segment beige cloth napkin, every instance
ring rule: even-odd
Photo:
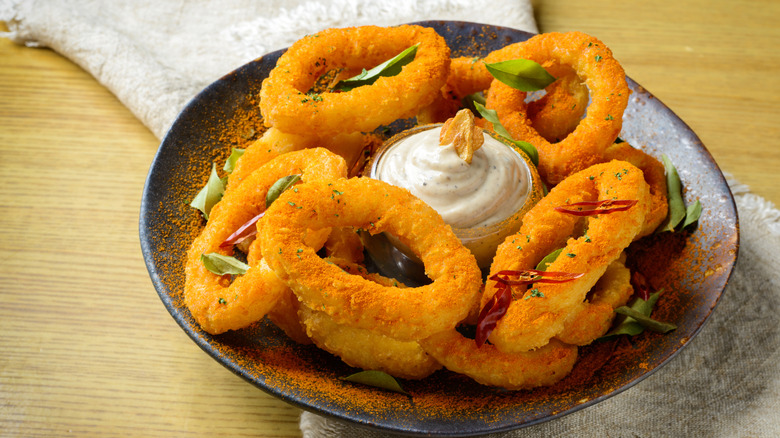
[[[429,19],[476,21],[535,32],[536,28],[529,0],[492,0],[488,9],[470,0],[343,0],[323,1],[301,0],[234,0],[212,1],[141,0],[125,1],[97,0],[0,0],[0,20],[7,22],[11,31],[3,35],[21,44],[50,47],[77,63],[111,91],[159,138],[163,136],[179,112],[198,92],[223,75],[268,52],[288,46],[300,37],[330,27],[371,24],[390,25]]]
[[[21,44],[51,47],[83,67],[112,92],[158,136],[162,137],[180,110],[197,92],[222,75],[267,52],[284,47],[300,37],[328,27],[367,24],[387,25],[430,19],[473,21],[537,31],[529,0],[491,0],[489,7],[467,0],[390,1],[315,0],[226,0],[221,2],[160,0],[136,0],[132,2],[90,0],[0,0],[0,20],[6,21],[11,31],[3,35]],[[746,187],[730,180],[740,215],[741,248],[738,264],[720,304],[697,338],[663,369],[632,388],[601,403],[559,419],[495,437],[563,436],[634,437],[680,436],[765,437],[780,436],[780,279],[778,272],[780,241],[780,212],[763,199],[750,193]],[[304,412],[300,424],[304,438],[355,436],[376,437],[389,436]]]

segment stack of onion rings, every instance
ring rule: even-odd
[[[481,274],[473,256],[461,243],[438,213],[407,191],[380,181],[366,178],[354,178],[301,184],[296,192],[287,191],[269,208],[261,234],[263,256],[282,281],[289,285],[304,305],[312,309],[324,311],[338,323],[373,330],[386,336],[403,341],[418,340],[430,334],[453,328],[467,316],[478,300],[481,284]],[[387,232],[395,236],[422,260],[431,284],[415,288],[386,287],[358,276],[348,274],[337,266],[324,261],[301,238],[306,229],[352,226],[373,233]]]
[[[279,298],[287,291],[287,287],[262,260],[251,260],[251,269],[231,282],[229,278],[212,273],[201,263],[201,255],[209,253],[232,255],[233,247],[221,247],[222,243],[236,230],[265,209],[266,194],[271,185],[280,178],[292,174],[300,173],[303,181],[344,177],[347,171],[343,159],[321,148],[287,153],[272,160],[250,175],[241,185],[226,193],[219,203],[214,206],[206,225],[189,249],[185,269],[185,283],[184,294],[185,302],[196,320],[205,331],[214,334],[245,327],[261,318],[273,308]]]
[[[666,182],[661,163],[643,152],[617,140],[629,94],[623,70],[603,42],[579,32],[543,34],[495,51],[484,58],[450,58],[448,45],[432,29],[410,25],[387,28],[371,26],[327,30],[294,43],[263,83],[260,106],[268,129],[238,160],[222,200],[212,209],[209,221],[188,252],[184,300],[202,329],[213,334],[242,328],[266,316],[296,342],[313,343],[355,367],[380,370],[401,378],[420,379],[443,367],[464,374],[481,383],[515,390],[555,384],[570,372],[577,359],[577,346],[586,345],[609,330],[616,307],[626,304],[633,292],[623,250],[633,241],[653,231],[666,215]],[[491,267],[491,279],[483,285],[477,263],[435,211],[407,191],[379,181],[354,177],[361,162],[371,150],[365,133],[400,119],[417,115],[418,123],[441,122],[461,108],[461,99],[480,90],[487,95],[486,107],[495,109],[500,120],[515,139],[531,142],[539,151],[539,173],[555,187],[523,219],[521,230],[501,244]],[[496,274],[531,270],[547,253],[562,250],[547,271],[579,274],[568,283],[510,287],[514,298],[482,346],[457,331],[458,325],[473,323],[481,306],[491,301],[496,290]],[[413,288],[365,270],[358,231],[391,234],[423,261],[430,284]],[[300,173],[303,182],[281,194],[257,223],[257,238],[247,247],[248,272],[233,278],[210,273],[199,260],[202,253],[233,254],[233,247],[221,245],[229,234],[265,210],[265,193],[278,178]],[[343,92],[315,92],[312,87],[321,75],[338,69],[350,74],[376,65],[417,43],[417,56],[395,77],[380,77],[374,84]],[[525,94],[493,79],[484,64],[519,58],[535,60],[558,78],[537,101],[527,102]],[[578,204],[629,201],[628,207],[589,217],[570,214]]]
[[[533,297],[531,292],[520,289],[515,292],[524,299],[515,299],[488,339],[503,352],[517,352],[528,351],[541,347],[563,332],[569,318],[586,307],[585,299],[588,292],[603,274],[611,262],[616,260],[641,231],[650,201],[649,188],[640,169],[626,162],[613,161],[596,165],[572,175],[563,181],[526,214],[520,231],[500,245],[491,267],[491,275],[504,271],[526,271],[534,268],[547,255],[562,248],[561,255],[546,269],[550,271],[583,274],[581,277],[567,283],[541,284],[535,287],[542,298]],[[582,227],[581,217],[560,212],[556,207],[604,199],[615,199],[637,201],[633,207],[623,211],[587,217],[586,233],[578,237],[575,231]],[[482,302],[486,303],[497,289],[495,281],[488,280]]]

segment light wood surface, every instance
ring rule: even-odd
[[[300,437],[297,422],[300,411],[263,393],[226,370],[196,347],[168,314],[151,285],[141,254],[138,236],[139,203],[146,174],[159,142],[110,94],[81,69],[51,50],[20,47],[0,38],[0,436],[211,436]],[[597,36],[611,47],[629,75],[669,106],[695,130],[723,170],[730,173],[756,193],[777,204],[780,200],[780,78],[780,1],[735,2],[726,0],[664,1],[592,1],[556,0],[534,2],[541,31],[580,30]]]

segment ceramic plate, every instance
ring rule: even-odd
[[[321,349],[293,344],[274,326],[264,320],[247,329],[213,337],[200,329],[183,303],[183,268],[187,247],[202,223],[198,213],[187,205],[206,180],[212,162],[223,163],[232,146],[241,146],[257,135],[260,124],[256,100],[261,84],[282,52],[274,52],[243,66],[207,87],[186,106],[161,144],[146,181],[140,215],[140,238],[148,270],[160,297],[174,319],[198,345],[214,359],[259,388],[305,410],[376,429],[412,435],[451,436],[481,434],[514,429],[550,420],[597,403],[641,381],[675,356],[701,328],[717,304],[734,266],[738,247],[738,225],[734,201],[719,167],[694,133],[670,109],[635,82],[629,81],[632,91],[621,138],[657,157],[664,153],[675,163],[684,185],[686,202],[700,199],[704,212],[696,228],[688,235],[647,239],[630,252],[640,266],[651,271],[653,284],[666,290],[653,316],[677,324],[677,330],[663,335],[648,332],[630,339],[623,338],[582,348],[580,358],[572,374],[556,386],[532,391],[511,392],[479,385],[463,376],[441,370],[423,381],[401,381],[411,397],[345,382],[339,378],[355,371]],[[530,34],[516,30],[472,23],[439,21],[419,23],[436,29],[448,42],[455,56],[479,56],[508,44],[530,38]]]

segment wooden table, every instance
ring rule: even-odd
[[[95,436],[236,436],[291,437],[300,435],[297,425],[299,410],[269,396],[241,380],[203,353],[171,319],[153,289],[141,256],[137,225],[142,186],[159,142],[114,97],[77,66],[50,50],[20,47],[0,39],[0,315],[0,436]],[[780,122],[780,28],[780,1],[756,0],[744,9],[727,0],[618,2],[610,1],[539,0],[534,2],[541,31],[581,30],[599,37],[612,48],[630,76],[662,100],[696,131],[722,168],[775,204],[780,203]]]

